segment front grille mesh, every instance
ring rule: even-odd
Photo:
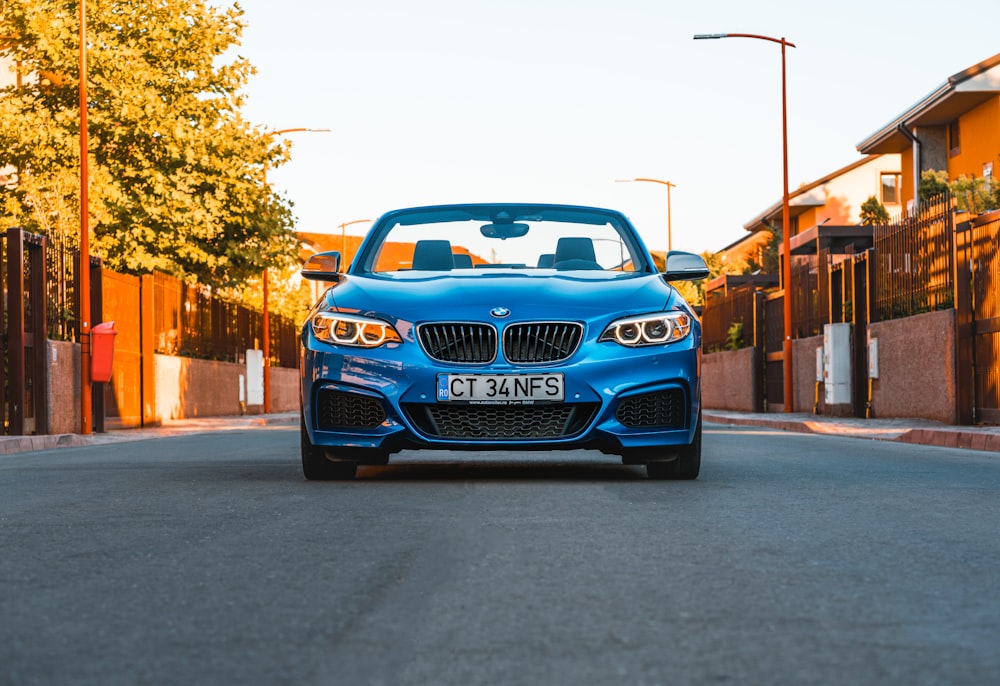
[[[496,358],[497,339],[496,330],[490,325],[471,323],[433,323],[421,325],[418,330],[419,340],[425,352],[433,359],[444,362],[470,364],[491,362]]]
[[[369,396],[332,390],[320,390],[317,400],[317,425],[320,430],[371,429],[380,425],[386,418],[385,410],[380,400]]]
[[[683,428],[685,424],[685,413],[686,405],[684,392],[680,389],[670,389],[668,390],[629,397],[622,400],[616,412],[616,418],[625,426],[635,428]]]
[[[507,360],[513,363],[550,363],[565,360],[575,352],[581,340],[583,327],[578,323],[555,322],[541,322],[537,323],[514,324],[505,328],[503,337],[504,353]]]
[[[421,431],[431,436],[472,441],[481,440],[510,441],[569,437],[581,432],[592,419],[598,405],[590,403],[552,404],[529,406],[459,405],[414,405],[407,407],[408,414]]]
[[[565,322],[534,322],[508,325],[504,330],[503,339],[504,357],[510,362],[516,364],[534,364],[559,362],[567,359],[575,353],[582,339],[583,327],[579,323]],[[454,322],[422,324],[417,331],[421,346],[431,358],[441,362],[465,364],[485,364],[493,361],[497,354],[497,333],[495,327],[485,324]]]

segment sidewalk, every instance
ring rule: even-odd
[[[921,419],[868,419],[828,417],[806,413],[780,414],[758,414],[705,409],[702,414],[706,422],[727,425],[754,426],[792,432],[835,435],[874,440],[882,440],[936,446],[1000,452],[1000,426],[954,426]],[[295,427],[299,421],[297,412],[271,414],[197,418],[169,421],[158,427],[114,430],[106,433],[89,435],[67,434],[40,436],[0,436],[0,455],[59,448],[94,445],[213,432],[275,426]]]
[[[793,432],[823,434],[936,446],[1000,452],[1000,426],[955,426],[922,419],[874,419],[830,417],[805,413],[771,414],[734,412],[704,409],[703,414],[704,421],[722,424],[764,427]]]
[[[78,434],[65,434],[34,436],[0,436],[0,455],[52,449],[64,447],[76,447],[205,433],[273,426],[298,426],[299,421],[298,412],[196,418],[167,421],[160,426],[142,428],[113,430],[105,433],[96,433],[85,436]]]

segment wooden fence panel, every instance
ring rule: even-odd
[[[1000,212],[995,212],[972,221],[971,262],[971,286],[973,317],[973,346],[975,377],[975,421],[1000,425],[1000,246]]]

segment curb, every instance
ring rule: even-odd
[[[1000,452],[1000,428],[994,427],[983,428],[955,427],[948,425],[937,427],[913,427],[914,423],[925,423],[919,420],[913,421],[907,426],[907,420],[862,420],[844,421],[832,418],[803,419],[785,418],[780,416],[770,417],[704,410],[703,415],[706,421],[727,425],[763,427],[790,432],[841,436],[949,448],[954,448],[992,452]]]
[[[895,440],[899,442],[983,451],[1000,452],[1000,434],[958,429],[954,430],[939,430],[913,429]]]
[[[25,436],[7,437],[0,441],[0,454],[11,454],[47,450],[65,447],[80,447],[89,445],[89,441],[85,437],[75,434],[57,434],[55,435]]]

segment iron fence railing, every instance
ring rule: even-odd
[[[873,284],[864,291],[871,304],[871,321],[880,321],[954,307],[954,200],[946,193],[922,203],[919,215],[902,217],[890,223],[873,226],[873,247],[869,253],[874,261]],[[822,250],[815,256],[798,256],[793,259],[791,272],[792,338],[797,339],[821,334],[825,323],[851,320],[850,309],[864,304],[843,301],[843,265],[834,264],[828,251]],[[704,351],[724,350],[730,326],[744,320],[746,295],[736,290],[718,294],[708,293],[703,314]],[[773,332],[777,327],[776,313],[769,316],[765,328]],[[862,257],[849,250],[845,261],[852,264]]]
[[[215,296],[209,288],[189,284],[166,274],[153,273],[153,307],[150,315],[153,320],[154,350],[159,353],[242,363],[247,349],[262,348],[262,316],[260,312]],[[48,339],[73,342],[78,339],[79,324],[77,314],[79,308],[76,288],[79,252],[67,247],[47,244],[45,253],[46,327]],[[271,366],[295,367],[297,363],[297,344],[298,328],[295,323],[284,317],[272,314],[269,321]],[[119,326],[139,326],[139,322],[118,322]],[[100,264],[92,257],[92,267]]]
[[[46,251],[46,291],[48,303],[46,327],[48,339],[60,341],[77,341],[78,323],[77,312],[76,277],[79,261],[79,252],[64,246],[54,246],[49,242]]]
[[[752,331],[755,309],[755,301],[756,289],[751,286],[736,289],[708,300],[702,311],[703,350],[710,352],[740,348],[753,345]]]
[[[790,296],[792,304],[792,335],[795,339],[816,335],[821,332],[825,317],[821,292],[821,267],[825,268],[826,264],[813,256],[805,258],[795,258],[792,263]]]
[[[153,325],[154,347],[158,353],[237,362],[244,360],[245,350],[262,348],[262,314],[245,306],[216,297],[211,290],[203,286],[188,284],[174,277],[158,273],[153,275]],[[287,318],[272,314],[269,321],[269,329],[271,366],[295,367],[297,363],[297,325]]]
[[[954,307],[954,200],[948,192],[921,203],[921,212],[913,216],[904,216],[893,222],[874,226],[874,250],[876,261],[875,306],[877,320],[887,320]]]

